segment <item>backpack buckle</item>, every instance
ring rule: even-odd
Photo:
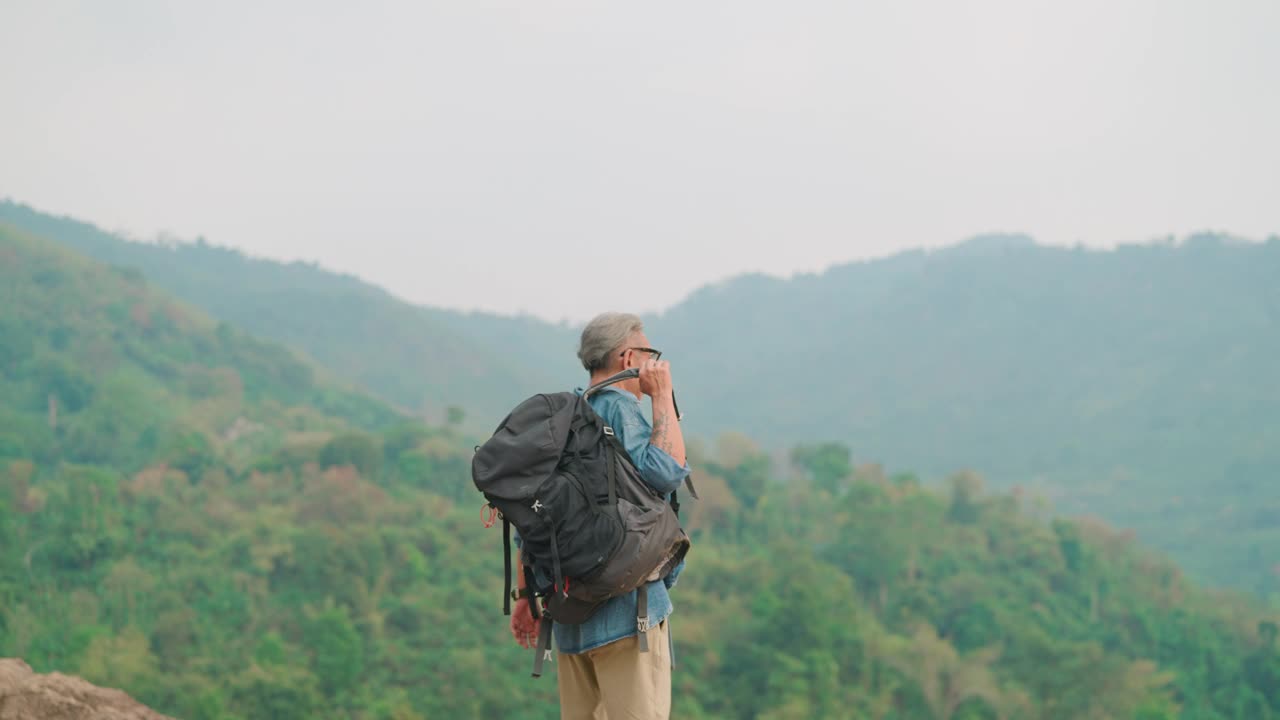
[[[640,633],[647,633],[649,629],[649,617],[647,616],[639,616],[636,618],[637,622],[637,631]]]
[[[603,426],[603,431],[606,436],[614,437],[615,434],[612,428],[607,425]]]

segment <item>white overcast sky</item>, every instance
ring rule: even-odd
[[[236,2],[0,0],[0,196],[146,238],[162,232],[238,247],[256,256],[309,260],[363,277],[417,303],[576,319],[606,307],[648,311],[668,307],[702,284],[750,270],[785,275],[911,247],[946,245],[985,231],[1022,231],[1044,242],[1108,245],[1213,229],[1259,239],[1280,230],[1280,3],[1275,0],[1019,0],[972,2],[645,1]]]

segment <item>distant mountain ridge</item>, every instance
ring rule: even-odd
[[[441,419],[447,406],[457,406],[488,416],[507,411],[513,396],[573,380],[571,363],[557,378],[554,364],[539,349],[556,347],[555,337],[571,360],[574,332],[531,318],[511,318],[483,313],[463,313],[411,305],[353,276],[330,272],[308,263],[288,263],[252,258],[238,251],[202,242],[166,244],[132,242],[72,218],[50,216],[11,202],[0,202],[0,218],[109,264],[140,269],[151,282],[215,316],[257,334],[294,345],[327,366],[405,410]],[[516,338],[535,334],[541,342],[530,350],[495,338]]]
[[[915,251],[786,280],[750,276],[701,291],[654,322],[663,343],[679,349],[680,382],[692,425],[738,428],[763,440],[835,439],[849,444],[859,457],[913,468],[933,478],[970,467],[1000,486],[1038,487],[1064,511],[1100,514],[1172,553],[1199,575],[1273,594],[1280,588],[1280,526],[1275,484],[1280,478],[1280,302],[1280,237],[1259,244],[1200,234],[1183,242],[1128,246],[1109,251],[1045,247],[1023,242],[973,242],[938,251]]]
[[[688,433],[705,437],[740,429],[771,448],[826,441],[845,442],[859,459],[912,469],[935,480],[961,469],[975,469],[996,486],[1022,485],[1044,494],[1064,511],[1099,514],[1171,553],[1199,577],[1280,594],[1280,500],[1273,491],[1280,471],[1280,237],[1258,244],[1210,234],[1105,251],[1041,246],[1023,234],[982,236],[938,251],[916,250],[785,279],[755,273],[701,288],[667,312],[647,317],[650,337],[672,360]],[[4,202],[0,216],[106,262],[140,268],[154,283],[252,332],[296,345],[339,375],[361,384],[400,407],[436,413],[453,404],[465,409],[475,427],[491,427],[514,403],[528,394],[582,383],[573,355],[578,329],[539,321],[414,307],[361,282],[308,266],[247,259],[239,253],[201,244],[164,248],[127,242],[84,224]]]
[[[451,423],[437,428],[409,419],[293,349],[247,333],[162,290],[134,268],[110,267],[0,220],[0,536],[0,718],[159,718],[129,698],[180,718],[555,718],[555,684],[528,681],[528,656],[512,643],[500,608],[502,531],[477,518],[478,495],[465,479],[476,438]],[[791,462],[776,465],[748,439],[727,435],[709,449],[690,445],[702,495],[683,516],[698,553],[677,588],[682,665],[672,711],[680,717],[737,719],[859,717],[1049,720],[1087,718],[1264,718],[1280,710],[1280,654],[1275,613],[1253,598],[1195,587],[1177,566],[1100,522],[1044,517],[1018,493],[985,493],[977,476],[962,473],[941,490],[854,460],[837,443],[795,447]]]

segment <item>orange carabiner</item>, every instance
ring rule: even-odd
[[[493,527],[499,514],[497,507],[487,503],[480,507],[480,510],[483,527],[487,529]],[[490,511],[488,517],[485,517],[485,510],[487,507]]]

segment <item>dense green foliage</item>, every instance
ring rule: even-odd
[[[913,252],[788,280],[752,276],[700,291],[654,323],[655,341],[672,350],[687,407],[716,409],[691,414],[690,424],[719,432],[732,423],[748,434],[791,441],[835,440],[853,443],[858,456],[890,464],[908,463],[930,479],[964,467],[980,472],[996,487],[1022,486],[1050,498],[1059,511],[1095,513],[1169,552],[1197,576],[1280,597],[1280,428],[1280,383],[1275,382],[1276,357],[1280,357],[1280,237],[1259,245],[1201,236],[1180,244],[1124,247],[1107,252],[1034,246],[1027,238],[987,238],[938,252]],[[745,348],[725,362],[726,347]]]
[[[554,678],[528,679],[528,656],[510,641],[500,611],[500,538],[481,528],[468,473],[471,439],[454,425],[428,428],[318,379],[294,354],[212,322],[151,290],[136,276],[91,264],[0,227],[0,292],[7,293],[0,435],[9,439],[0,468],[0,655],[24,656],[36,669],[78,673],[96,683],[123,688],[158,709],[186,718],[355,718],[555,717]],[[1094,521],[1042,521],[1019,495],[985,495],[977,475],[957,474],[942,493],[925,489],[911,476],[886,477],[876,466],[854,467],[848,449],[834,442],[797,446],[780,465],[743,436],[724,435],[713,448],[691,447],[704,499],[686,504],[695,550],[677,588],[675,708],[681,718],[1241,718],[1270,718],[1280,713],[1280,660],[1275,617],[1238,598],[1197,591],[1171,564],[1138,548],[1129,537]],[[51,428],[48,395],[62,408]]]
[[[1280,496],[1269,490],[1280,478],[1280,383],[1273,381],[1280,334],[1280,237],[1258,245],[1203,235],[1179,244],[1128,246],[1107,252],[1041,247],[1017,236],[982,238],[939,252],[911,252],[787,280],[752,275],[705,288],[652,322],[650,336],[673,360],[690,433],[707,437],[737,429],[769,442],[777,452],[793,443],[851,442],[860,458],[915,468],[932,482],[956,468],[972,468],[998,487],[1022,486],[1050,499],[1060,511],[1096,513],[1173,555],[1198,578],[1245,588],[1280,604]],[[0,215],[112,264],[141,268],[149,279],[224,320],[301,348],[338,375],[362,384],[399,407],[430,410],[438,418],[448,406],[466,407],[477,430],[518,396],[576,382],[573,329],[538,322],[410,307],[365,284],[309,266],[258,261],[206,244],[153,245],[129,243],[77,221],[49,217],[22,206],[0,202]]]
[[[0,374],[0,458],[28,458],[42,464],[66,462],[104,465],[131,472],[157,460],[188,470],[199,470],[221,451],[232,456],[252,455],[286,434],[356,427],[374,429],[398,422],[399,415],[361,392],[343,389],[286,348],[257,339],[152,290],[139,272],[104,268],[0,224],[0,289],[4,306],[0,316]]]
[[[248,257],[239,252],[205,243],[131,243],[88,224],[65,218],[56,218],[10,202],[0,201],[0,220],[49,238],[108,265],[140,270],[151,283],[237,327],[297,347],[345,379],[362,384],[398,408],[442,419],[450,406],[488,415],[504,411],[512,396],[553,384],[568,384],[578,376],[561,358],[573,356],[575,331],[528,318],[509,318],[480,313],[462,313],[411,306],[354,277],[332,273],[308,263],[282,263]]]

